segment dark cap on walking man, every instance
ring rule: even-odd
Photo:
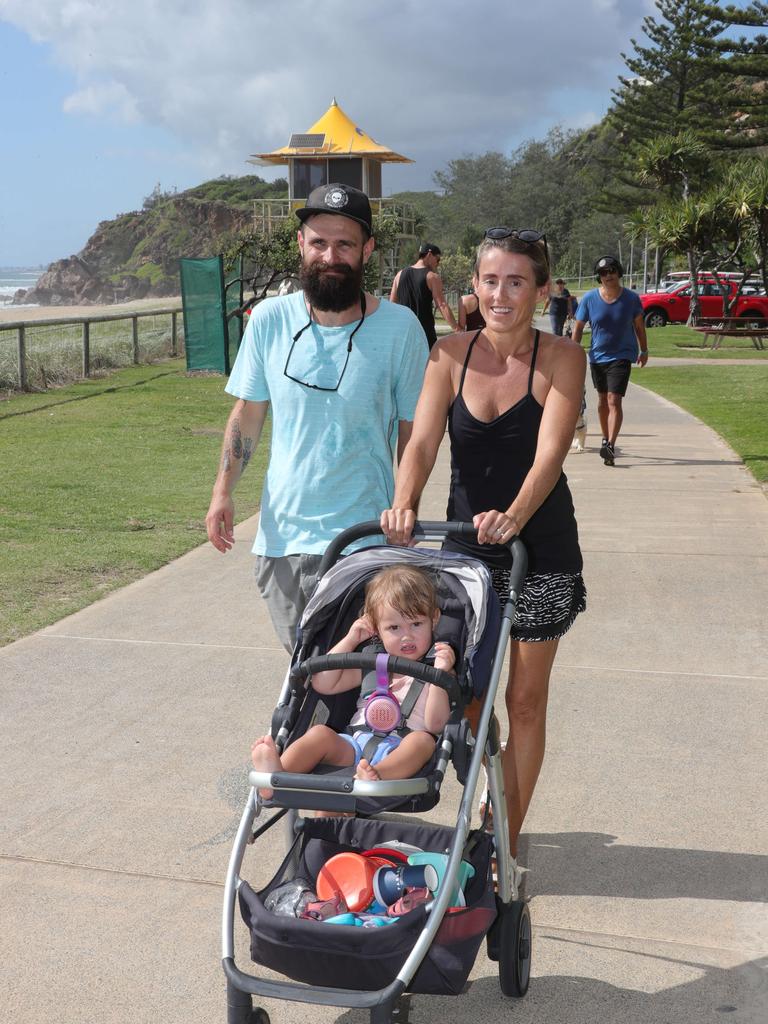
[[[339,183],[332,183],[317,187],[310,194],[304,207],[296,211],[296,216],[303,223],[312,216],[318,214],[326,214],[344,216],[357,222],[367,231],[368,236],[372,236],[372,214],[369,199],[363,192],[351,186]]]
[[[419,258],[423,260],[425,256],[431,255],[437,257],[439,262],[442,254],[441,250],[438,246],[432,243],[422,243],[419,248],[418,253]]]
[[[616,272],[620,279],[623,275],[623,268],[621,263],[614,255],[603,255],[596,260],[594,268],[594,272],[598,282],[603,274],[612,272]]]

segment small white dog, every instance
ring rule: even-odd
[[[579,417],[576,423],[574,437],[571,446],[575,453],[585,452],[587,431],[587,417],[586,394],[585,391],[582,401]]]

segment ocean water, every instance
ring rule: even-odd
[[[0,267],[0,308],[10,303],[17,289],[22,288],[28,289],[34,286],[44,271],[44,267]]]

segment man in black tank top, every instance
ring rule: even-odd
[[[431,350],[437,339],[436,333],[433,306],[437,305],[446,321],[455,332],[459,328],[452,312],[445,299],[441,280],[436,271],[441,258],[441,249],[432,243],[423,243],[419,250],[419,258],[415,264],[398,272],[394,280],[390,295],[390,301],[407,306],[415,313],[425,332]]]

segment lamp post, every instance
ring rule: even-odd
[[[648,291],[648,236],[646,232],[644,240],[643,259],[643,277],[642,292],[644,293]]]
[[[633,276],[634,254],[634,240],[630,240],[630,244],[629,267],[628,274],[629,280],[629,284],[630,290],[633,286]]]
[[[578,286],[580,291],[582,284],[582,264],[584,243],[580,241],[579,246],[579,261],[578,282]]]

